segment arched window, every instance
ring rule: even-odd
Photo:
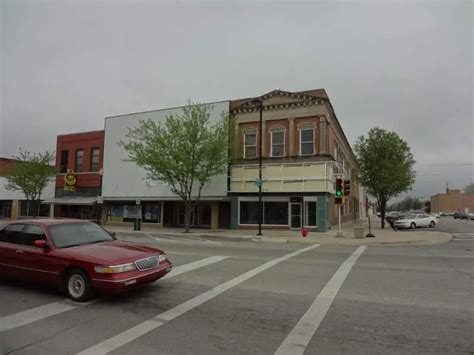
[[[315,148],[314,150],[315,143],[315,130],[316,128],[314,124],[310,123],[306,123],[299,126],[299,133],[300,131],[299,138],[300,145],[299,154],[302,155],[315,155]]]
[[[271,147],[270,156],[273,157],[281,157],[285,156],[285,128],[280,126],[276,126],[270,129],[271,141]]]
[[[243,135],[244,133],[244,158],[254,158],[256,157],[257,149],[257,130],[255,129],[245,129]]]

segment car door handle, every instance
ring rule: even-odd
[[[23,255],[23,251],[20,250],[16,250],[16,255],[21,256]]]

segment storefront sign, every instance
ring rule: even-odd
[[[67,191],[75,191],[76,189],[75,185],[76,185],[77,180],[74,174],[72,169],[68,169],[67,172],[64,177],[64,190]]]

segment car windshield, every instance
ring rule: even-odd
[[[64,248],[87,244],[91,244],[101,242],[113,240],[112,236],[100,227],[92,223],[70,223],[66,224],[61,224],[50,226],[49,229],[52,240],[56,248]]]

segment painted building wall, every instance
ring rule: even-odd
[[[150,119],[156,122],[164,122],[167,116],[171,114],[180,114],[183,108],[175,108],[110,117],[105,118],[104,172],[102,190],[102,194],[105,200],[135,199],[146,200],[169,199],[179,199],[170,190],[166,184],[148,179],[146,172],[143,168],[138,167],[134,162],[126,161],[127,153],[123,148],[118,145],[119,141],[124,140],[129,128],[137,127],[140,120],[145,120]],[[202,189],[202,199],[217,198],[221,198],[227,195],[227,174],[222,174],[212,178],[210,183]],[[222,114],[228,114],[229,110],[229,102],[225,101],[210,104],[210,118],[211,122],[216,122],[221,118]]]

